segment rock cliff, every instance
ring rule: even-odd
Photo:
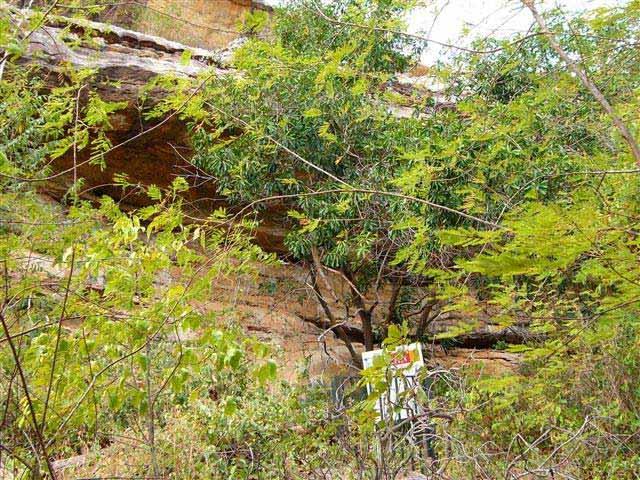
[[[186,125],[176,116],[150,122],[143,117],[138,100],[148,81],[156,75],[170,73],[177,76],[194,77],[205,71],[213,75],[233,75],[228,64],[230,49],[209,50],[189,46],[146,33],[99,23],[54,17],[30,36],[28,49],[20,62],[39,65],[48,83],[53,85],[60,81],[69,67],[94,69],[97,73],[91,80],[91,90],[97,91],[105,100],[125,102],[128,106],[111,117],[112,129],[109,134],[111,142],[118,147],[105,156],[105,169],[88,163],[88,152],[81,152],[75,160],[71,154],[60,157],[52,165],[58,172],[69,172],[42,188],[47,194],[59,199],[69,187],[75,165],[76,175],[83,178],[87,196],[109,195],[131,206],[143,205],[147,197],[132,195],[122,196],[122,189],[113,185],[113,174],[127,174],[134,182],[167,186],[175,177],[193,169],[189,161],[192,152]],[[262,270],[258,282],[234,277],[218,286],[211,300],[200,307],[207,310],[230,310],[246,330],[277,345],[288,377],[294,378],[302,367],[315,377],[343,369],[349,356],[344,346],[330,334],[302,319],[323,316],[308,288],[305,270],[298,265],[284,265],[276,269]],[[490,370],[509,368],[516,364],[517,357],[497,351],[474,352],[473,348],[446,350],[439,346],[432,346],[432,358],[449,365],[488,364]],[[282,210],[275,204],[263,217],[256,239],[268,251],[283,252],[282,241],[286,232],[282,220]],[[213,182],[195,182],[186,195],[196,213],[206,215],[226,201],[219,195]],[[499,337],[511,341],[518,332],[501,332],[486,322],[482,330],[466,337],[465,347],[473,347],[479,340],[485,348]],[[224,0],[220,4],[233,4],[246,10],[256,6],[251,2]],[[147,0],[158,9],[165,8],[171,2]],[[194,0],[188,4],[195,9],[204,7],[205,3]],[[161,100],[162,92],[152,92],[150,102]],[[82,35],[89,30],[93,31],[90,43]],[[188,50],[191,54],[186,61],[183,53]],[[156,33],[165,33],[159,26]]]
[[[70,153],[55,160],[52,165],[57,172],[68,172],[48,184],[45,189],[48,194],[60,199],[72,184],[74,169],[76,176],[84,179],[85,197],[108,195],[122,200],[122,188],[113,185],[114,174],[126,174],[133,182],[148,185],[168,186],[177,175],[189,176],[194,167],[189,163],[191,148],[185,123],[176,116],[151,122],[145,119],[139,101],[144,88],[154,76],[168,74],[180,77],[195,77],[206,70],[209,75],[227,75],[232,73],[227,64],[233,47],[212,51],[188,46],[159,37],[97,22],[73,20],[56,16],[30,36],[28,49],[20,60],[23,64],[40,65],[40,72],[51,85],[59,84],[69,67],[93,69],[96,73],[82,95],[94,90],[105,100],[113,102],[126,102],[127,106],[113,115],[110,121],[112,128],[107,134],[111,143],[118,146],[105,156],[105,168],[89,163],[90,152],[86,150],[79,152],[76,158]],[[224,203],[213,182],[202,182],[192,178],[192,187],[186,194],[195,215],[206,215]],[[278,252],[285,251],[282,243],[285,233],[280,220],[283,213],[277,207],[266,212],[256,235],[258,242],[267,249]],[[140,206],[149,200],[143,195],[126,194],[125,206]],[[161,100],[163,93],[153,89],[146,100],[148,107]],[[87,41],[83,34],[91,30],[91,41]],[[182,54],[188,50],[191,54],[186,62]]]

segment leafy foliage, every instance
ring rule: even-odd
[[[593,97],[567,69],[540,30],[507,41],[485,38],[428,71],[433,85],[445,85],[438,94],[399,82],[416,64],[422,43],[403,34],[403,19],[414,4],[396,0],[339,0],[325,4],[298,0],[275,13],[270,33],[253,35],[267,23],[264,15],[249,16],[244,25],[251,38],[234,54],[235,75],[196,78],[201,88],[193,92],[193,79],[158,77],[147,87],[168,92],[161,102],[143,108],[145,119],[162,118],[171,112],[190,125],[195,165],[210,174],[236,211],[257,215],[275,204],[290,232],[285,243],[291,256],[309,266],[311,290],[331,327],[358,361],[354,343],[387,348],[413,338],[452,346],[477,329],[525,332],[514,345],[502,340],[490,344],[518,365],[500,374],[486,374],[471,367],[458,374],[433,366],[416,398],[428,414],[439,458],[431,467],[454,478],[513,478],[560,473],[572,478],[634,478],[639,468],[639,373],[638,168],[628,150]],[[81,199],[81,178],[69,193],[65,213],[41,201],[33,185],[56,176],[51,162],[62,155],[88,148],[94,163],[108,162],[110,117],[125,105],[105,101],[94,91],[83,91],[93,72],[69,70],[64,83],[51,89],[34,74],[9,65],[0,82],[0,152],[3,288],[0,389],[6,400],[0,441],[16,471],[46,472],[53,457],[109,443],[103,424],[124,435],[142,434],[147,444],[141,462],[127,471],[133,475],[176,473],[178,466],[189,476],[256,478],[320,476],[332,460],[349,475],[393,477],[417,448],[408,431],[376,421],[373,406],[388,387],[389,354],[361,376],[374,393],[333,419],[321,390],[267,387],[276,374],[271,351],[217,314],[198,309],[215,282],[227,275],[251,272],[254,262],[275,262],[251,243],[247,218],[230,229],[230,218],[220,210],[199,224],[188,222],[184,212],[185,180],[177,179],[168,191],[121,177],[115,179],[121,188],[146,191],[150,205],[126,213],[109,197],[93,205]],[[566,17],[557,10],[546,14],[553,36],[610,100],[619,116],[637,134],[640,2]],[[0,19],[0,44],[13,62],[26,48],[3,10]],[[169,455],[175,443],[190,447],[186,462]],[[30,21],[35,29],[44,18],[36,13]],[[329,273],[345,283],[336,289]],[[388,441],[401,433],[401,443]]]

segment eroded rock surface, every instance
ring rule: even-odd
[[[83,178],[84,197],[98,197],[108,195],[120,201],[124,208],[144,206],[150,201],[144,194],[124,190],[114,183],[114,176],[124,174],[134,183],[167,187],[178,175],[186,178],[192,186],[185,195],[192,215],[206,217],[219,206],[229,206],[217,191],[215,182],[204,178],[189,161],[192,155],[187,125],[177,115],[162,119],[146,120],[142,112],[163,99],[164,92],[158,89],[151,90],[145,89],[152,78],[166,74],[187,78],[222,76],[234,73],[228,66],[231,53],[243,40],[237,40],[226,49],[215,51],[194,48],[155,36],[95,22],[73,20],[56,17],[30,35],[28,51],[19,59],[23,65],[38,65],[40,73],[51,86],[62,82],[70,66],[76,69],[90,68],[97,73],[89,80],[91,87],[80,92],[80,102],[85,101],[89,90],[97,92],[103,100],[114,102],[126,102],[126,107],[113,114],[110,121],[112,127],[107,136],[115,148],[104,156],[104,167],[89,162],[91,152],[86,149],[80,151],[74,160],[72,151],[51,163],[56,173],[65,171],[42,189],[54,197],[61,198],[72,184],[74,171],[77,178]],[[283,226],[286,209],[274,204],[262,214],[261,223],[256,232],[256,240],[265,249],[281,253],[285,251],[283,243],[286,232]],[[139,100],[145,90],[145,106]],[[90,42],[84,37],[91,31]]]
[[[333,376],[355,374],[356,370],[350,366],[350,355],[343,343],[331,332],[318,328],[303,318],[322,316],[321,309],[313,297],[309,284],[308,272],[300,265],[287,263],[273,266],[256,265],[254,275],[232,275],[216,280],[209,299],[193,306],[202,313],[217,313],[220,324],[236,323],[250,334],[272,345],[274,357],[281,366],[281,373],[284,378],[294,381],[304,378],[328,384]],[[435,344],[426,346],[425,354],[431,367],[454,368],[471,368],[478,376],[500,374],[517,368],[520,360],[518,355],[494,349],[450,348]],[[16,253],[17,259],[23,267],[35,271],[58,281],[64,281],[68,274],[67,270],[45,255],[25,251]],[[172,280],[180,282],[180,270],[166,271],[157,281],[160,290]],[[338,276],[330,274],[330,280],[338,291],[347,287]],[[86,287],[100,290],[100,277]],[[198,332],[182,332],[181,339],[193,338]],[[354,343],[355,350],[362,351],[362,344]],[[64,324],[69,328],[75,328],[75,324]]]
[[[168,186],[176,176],[187,174],[193,186],[185,195],[195,213],[205,215],[225,203],[211,180],[203,181],[190,175],[192,165],[188,162],[192,152],[186,125],[177,116],[153,122],[144,120],[138,100],[148,81],[156,75],[169,73],[177,76],[193,78],[205,72],[211,75],[233,75],[228,66],[229,51],[211,51],[196,49],[158,37],[93,22],[78,22],[58,18],[31,34],[28,52],[20,60],[25,63],[39,65],[50,84],[58,83],[69,67],[95,69],[97,73],[91,80],[93,89],[107,101],[125,101],[128,106],[110,118],[113,128],[108,134],[113,145],[122,145],[106,155],[104,168],[88,163],[89,152],[78,152],[76,176],[84,178],[85,194],[96,197],[106,194],[121,201],[121,206],[141,206],[150,200],[145,196],[123,191],[121,187],[113,185],[113,175],[125,173],[134,181],[147,185]],[[258,281],[249,282],[245,279],[231,278],[217,286],[211,299],[200,307],[205,310],[222,312],[233,317],[249,332],[274,343],[281,355],[287,376],[294,377],[302,368],[314,376],[331,375],[344,370],[350,356],[340,340],[302,319],[303,317],[324,317],[308,288],[305,270],[297,265],[286,265],[274,269],[261,271]],[[518,359],[502,352],[466,350],[447,350],[435,345],[431,356],[448,364],[463,365],[472,362],[487,362],[511,369]],[[256,236],[259,244],[270,251],[284,251],[283,242],[286,231],[282,221],[284,213],[282,205],[274,204],[268,207]],[[44,187],[48,194],[60,198],[72,182],[73,155],[69,154],[56,160],[53,166],[59,171],[70,171],[67,175],[56,178],[56,182]],[[515,332],[499,332],[485,322],[486,328],[470,335],[467,347],[496,334],[502,335],[507,343]],[[90,42],[81,39],[88,30],[94,32]],[[150,101],[160,101],[162,93],[152,93]],[[187,61],[183,53],[187,50],[192,52]],[[72,47],[64,40],[77,40]]]

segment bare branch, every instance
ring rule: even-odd
[[[593,96],[610,118],[629,147],[636,162],[640,167],[640,147],[637,141],[627,126],[615,111],[611,104],[596,85],[588,76],[584,68],[576,61],[572,59],[559,43],[554,33],[551,32],[544,18],[536,9],[534,0],[522,0],[522,3],[529,9],[540,28],[542,34],[546,36],[551,46],[565,63],[568,67],[578,78],[582,84]]]

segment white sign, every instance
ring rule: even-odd
[[[389,383],[387,392],[379,397],[375,407],[380,420],[388,420],[391,412],[393,412],[394,420],[398,421],[413,417],[419,413],[417,404],[414,397],[410,395],[402,394],[419,386],[417,376],[419,371],[424,365],[421,343],[412,344],[399,346],[390,352],[391,358],[388,374]],[[382,355],[385,350],[374,350],[362,353],[363,367],[368,368],[372,366],[375,358]],[[371,394],[371,386],[367,385],[368,394]]]

